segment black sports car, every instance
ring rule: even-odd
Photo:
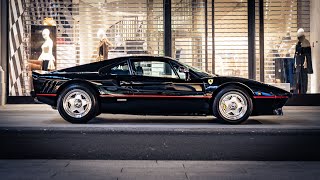
[[[101,113],[132,114],[175,115],[212,115],[218,118],[218,120],[232,124],[237,124],[246,121],[250,115],[278,115],[282,114],[282,107],[284,106],[291,94],[285,90],[255,81],[247,79],[235,77],[226,77],[214,75],[207,73],[167,57],[143,56],[127,56],[78,66],[50,72],[33,71],[33,78],[34,92],[31,92],[39,101],[50,105],[54,108],[57,108],[61,116],[66,120],[72,123],[85,123]]]

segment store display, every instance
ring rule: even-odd
[[[308,74],[312,74],[313,72],[312,63],[311,48],[310,43],[305,37],[304,31],[301,27],[298,31],[298,40],[299,40],[296,46],[295,59],[295,74],[296,88],[295,93],[299,94],[303,94],[307,93],[308,85]]]
[[[114,45],[110,42],[106,36],[105,31],[103,29],[99,29],[99,30],[97,34],[97,35],[100,40],[98,47],[98,61],[105,60],[107,60],[108,59],[109,47]]]
[[[291,38],[290,33],[287,33],[282,39],[280,44],[276,47],[278,48],[272,51],[274,56],[275,66],[275,82],[278,83],[289,83],[291,88],[289,89],[293,90],[295,84],[294,81],[294,47],[293,42]]]
[[[55,70],[56,64],[56,26],[35,25],[31,25],[31,52],[29,60],[28,59],[29,65],[31,70],[35,69],[39,69],[39,65],[42,65],[41,70]]]

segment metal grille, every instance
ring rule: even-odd
[[[247,5],[247,0],[238,1],[236,2],[233,0],[214,0],[215,11],[215,15],[214,19],[215,27],[215,65],[216,73],[222,75],[226,75],[242,77],[248,78],[248,28]]]
[[[172,30],[173,56],[180,61],[201,69],[205,70],[205,53],[206,49],[205,42],[205,35],[206,30],[205,23],[206,19],[205,14],[205,0],[172,0]]]
[[[31,71],[27,62],[33,58],[31,54],[31,25],[42,25],[45,18],[53,18],[56,24],[57,29],[56,46],[56,68],[60,69],[68,67],[97,61],[98,53],[98,47],[100,39],[97,36],[97,31],[102,30],[112,44],[109,48],[109,58],[128,55],[139,54],[163,55],[163,7],[162,0],[143,0],[127,1],[123,0],[117,1],[97,1],[83,0],[79,1],[67,0],[37,0],[33,1],[29,0],[24,1],[16,0],[23,4],[23,38],[24,56],[20,59],[23,63],[22,71],[25,79],[25,83],[22,88],[25,93],[24,95],[28,95],[31,89],[30,78]]]
[[[30,49],[31,25],[41,25],[46,17],[53,18],[57,27],[57,69],[97,61],[99,39],[96,34],[101,28],[112,44],[109,51],[109,58],[134,54],[141,54],[164,55],[163,44],[163,0],[135,0],[131,1],[119,0],[94,0],[10,0],[10,25],[11,29],[10,46],[11,51],[10,68],[10,95],[27,95],[31,88],[30,83],[30,68],[27,61],[31,59]],[[210,72],[214,69],[216,74],[248,77],[248,31],[247,0],[214,0],[214,4],[211,0],[172,0],[172,47],[173,57],[191,65]],[[265,81],[271,83],[276,82],[275,51],[281,51],[287,46],[281,46],[282,39],[290,34],[292,41],[288,46],[296,44],[296,30],[301,27],[305,29],[307,38],[309,39],[310,23],[310,0],[264,0],[265,42]],[[259,75],[258,16],[258,1],[256,1],[256,31],[257,79]],[[211,67],[214,59],[215,68]]]
[[[24,28],[26,60],[35,59],[31,53],[31,25],[43,25],[43,21],[47,18],[53,18],[56,24],[57,29],[56,36],[56,44],[57,52],[56,56],[57,62],[56,60],[57,69],[73,66],[77,64],[76,53],[76,49],[78,44],[77,39],[78,41],[79,34],[75,30],[76,22],[74,18],[78,8],[78,4],[73,4],[71,0],[64,1],[60,0],[53,1],[47,0],[40,0],[32,1],[28,0],[25,5],[24,22]]]
[[[97,54],[97,46],[99,43],[99,39],[97,36],[97,32],[101,29],[105,30],[107,37],[112,44],[109,51],[109,58],[135,54],[142,54],[163,55],[163,6],[161,0],[143,0],[127,1],[123,0],[117,1],[109,1],[98,3],[92,3],[88,0],[86,1],[80,1],[79,6],[78,24],[80,51],[79,50],[80,58],[80,64],[92,62],[96,60]]]
[[[297,19],[297,0],[265,0],[264,5],[265,17],[264,15],[265,27],[265,82],[270,83],[286,83],[281,80],[283,75],[282,60],[285,58],[294,58],[295,45],[297,41],[296,35],[297,35],[298,24]]]
[[[31,24],[41,25],[45,17],[52,17],[57,24],[57,68],[59,69],[75,65],[96,61],[97,55],[97,47],[99,43],[99,39],[96,33],[101,29],[104,31],[107,37],[113,44],[110,48],[109,55],[110,58],[131,54],[163,54],[163,33],[162,0],[110,1],[94,3],[88,0],[78,1],[64,1],[60,0],[52,1],[39,0],[26,3],[25,23],[26,47],[30,47],[29,43],[30,29]]]
[[[213,8],[211,0],[174,0],[172,3],[172,31],[173,41],[172,39],[173,47],[173,57],[183,62],[208,72],[213,72],[212,61],[213,63],[213,43],[212,30],[213,14],[212,12]]]

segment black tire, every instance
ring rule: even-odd
[[[84,84],[72,84],[67,87],[60,93],[57,104],[57,107],[60,114],[65,120],[71,123],[81,124],[86,123],[95,117],[99,111],[98,101],[94,90],[90,87]],[[74,98],[76,102],[80,101],[79,103],[74,102],[74,109],[80,106],[84,106],[79,108],[79,110],[71,111],[71,103],[66,101],[69,99],[73,98],[72,93],[78,94],[77,93],[77,91],[82,100],[80,100],[76,98]],[[86,111],[82,114],[76,112],[79,112],[83,110]],[[88,103],[86,105],[82,105],[86,103]]]
[[[253,105],[251,97],[248,95],[247,91],[240,87],[236,86],[228,86],[223,89],[219,92],[217,94],[214,98],[213,105],[213,112],[214,116],[218,119],[219,122],[230,124],[240,124],[244,122],[248,119],[251,114],[253,109]],[[225,112],[227,107],[226,103],[223,103],[223,108],[221,103],[223,98],[229,99],[228,98],[230,94],[233,98],[232,94],[234,94],[235,98],[237,99],[244,104],[246,104],[246,107],[240,107],[240,112],[239,117],[235,116],[235,114],[233,118],[232,116],[233,112],[229,112],[232,113],[231,115]],[[238,108],[238,104],[234,102],[231,102],[231,104],[229,110],[233,110],[233,108],[236,108],[235,112]],[[225,117],[229,115],[232,117],[230,117]]]

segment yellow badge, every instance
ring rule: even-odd
[[[208,83],[211,85],[213,83],[213,79],[208,79]]]

